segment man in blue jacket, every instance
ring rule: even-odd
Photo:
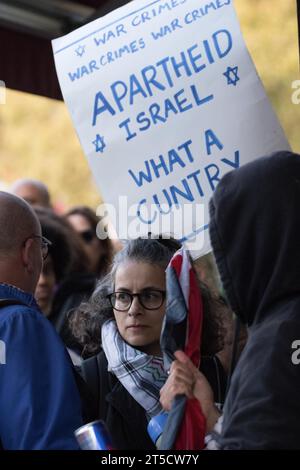
[[[40,224],[34,212],[26,202],[16,196],[0,191],[0,407],[0,445],[5,449],[31,450],[36,449],[50,450],[65,449],[78,449],[74,436],[74,430],[82,424],[81,405],[70,361],[63,345],[49,321],[42,315],[33,296],[43,263],[48,251],[48,241],[42,237]]]

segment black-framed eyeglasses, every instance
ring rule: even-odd
[[[28,240],[36,238],[41,240],[41,247],[42,257],[44,261],[47,257],[49,252],[49,248],[52,246],[52,242],[45,237],[41,235],[32,235],[28,237],[27,237],[25,241],[24,242],[24,246]]]
[[[113,292],[107,296],[112,306],[115,310],[124,312],[129,310],[132,304],[134,297],[137,297],[141,306],[148,310],[154,310],[159,309],[162,305],[166,297],[166,291],[155,289],[148,289],[150,290],[145,290],[139,293],[119,292]]]
[[[95,237],[95,232],[91,229],[90,229],[83,231],[79,232],[80,235],[85,242],[89,244]]]

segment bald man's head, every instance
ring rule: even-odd
[[[11,192],[27,201],[30,205],[35,206],[40,206],[49,208],[51,205],[50,201],[50,197],[48,189],[46,185],[40,181],[32,179],[20,179],[13,184],[11,188]]]
[[[37,216],[29,204],[19,197],[5,192],[0,192],[0,258],[7,257],[15,254],[25,240],[32,235],[37,235],[41,234],[41,228]]]

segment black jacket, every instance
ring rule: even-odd
[[[300,253],[299,249],[300,231],[300,156],[287,152],[279,152],[269,157],[262,158],[224,176],[218,186],[210,203],[210,229],[211,241],[225,291],[232,308],[241,320],[249,326],[249,338],[233,376],[228,396],[224,408],[224,419],[220,446],[224,449],[300,449],[300,367],[292,363],[292,342],[300,339]]]
[[[147,428],[148,422],[144,410],[128,392],[114,375],[106,370],[108,366],[106,356],[102,350],[98,355],[90,358],[83,362],[81,369],[81,373],[94,397],[97,410],[94,419],[101,419],[105,421],[116,449],[125,450],[148,450],[152,451],[156,449],[147,432]],[[216,399],[222,403],[224,399],[226,387],[226,377],[220,361],[215,357],[204,357],[201,363],[201,369],[206,376],[214,391]]]
[[[82,375],[94,396],[97,410],[94,419],[101,419],[105,421],[113,442],[114,448],[122,450],[133,450],[137,449],[150,450],[154,450],[155,447],[147,433],[147,421],[144,409],[135,401],[115,376],[107,370],[108,366],[107,360],[103,350],[98,355],[90,358],[83,362],[81,369]]]

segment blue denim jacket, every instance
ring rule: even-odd
[[[74,437],[74,430],[82,425],[81,404],[72,369],[71,362],[63,344],[51,324],[41,313],[32,295],[12,286],[0,284],[0,299],[14,299],[26,305],[11,305],[0,308],[0,440],[4,449],[42,449],[46,450],[79,449]]]

